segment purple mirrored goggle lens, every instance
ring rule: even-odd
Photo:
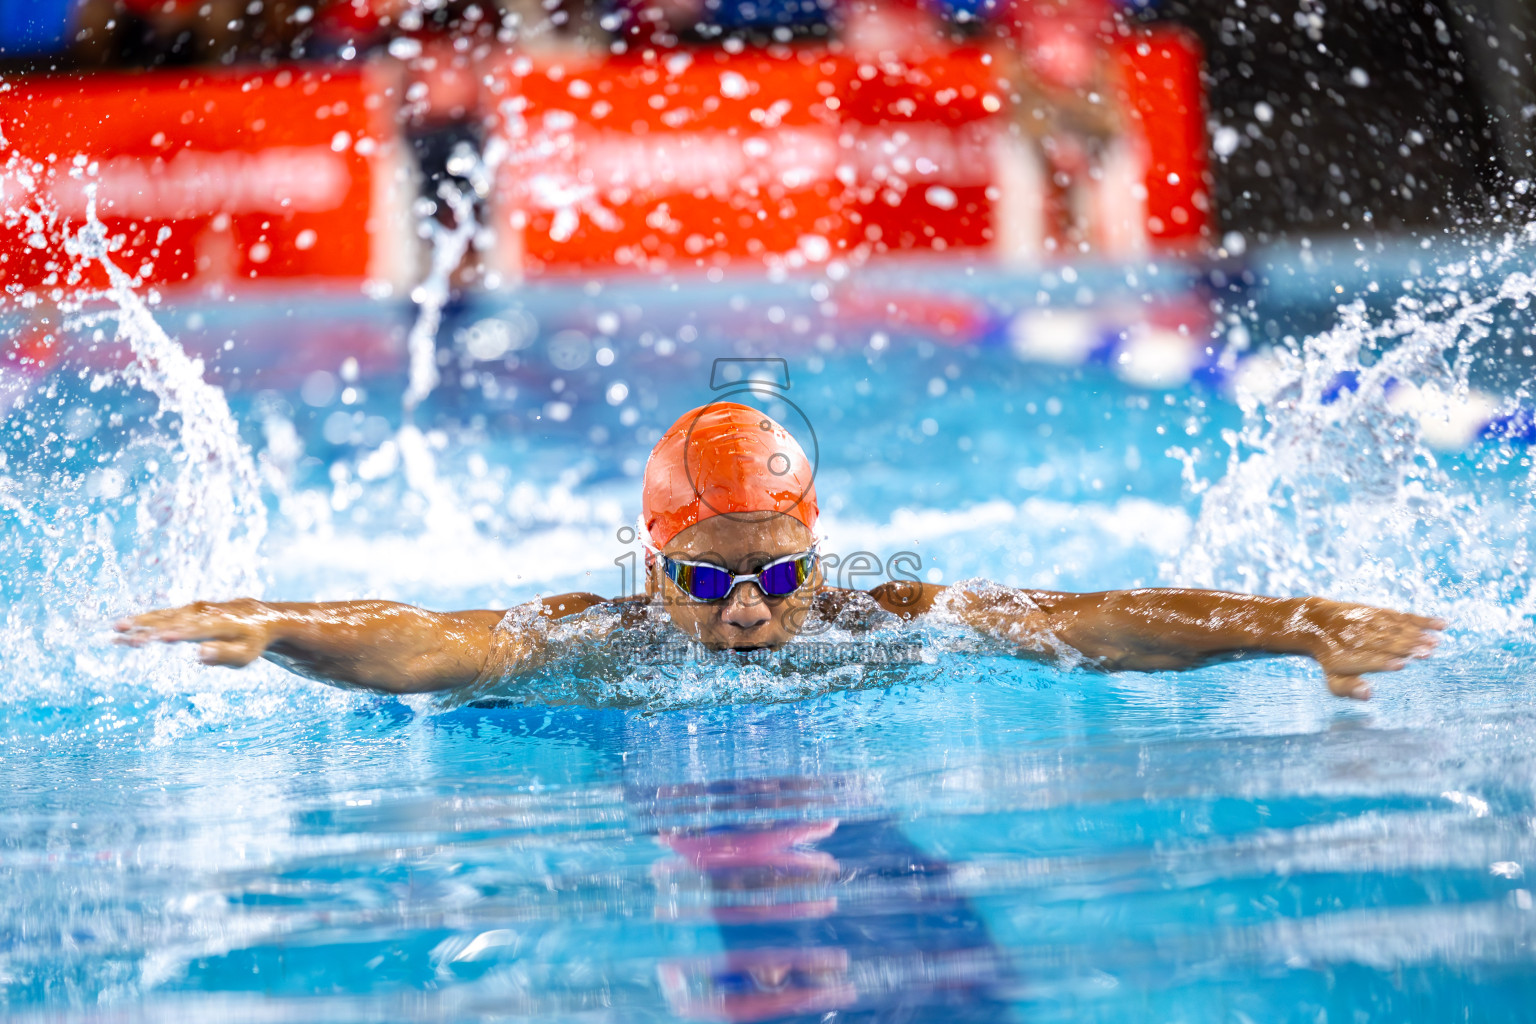
[[[809,576],[814,563],[814,555],[807,555],[796,559],[777,563],[767,567],[760,572],[757,583],[767,596],[786,596],[798,590],[805,583]]]
[[[704,564],[680,562],[663,557],[664,570],[677,586],[694,599],[702,601],[714,601],[724,599],[738,582],[755,581],[767,597],[782,597],[794,593],[804,585],[814,570],[816,554],[807,553],[768,565],[758,573],[735,576],[720,568]]]
[[[710,601],[722,599],[727,596],[732,586],[732,575],[722,570],[706,566],[671,563],[675,569],[671,574],[673,579],[685,593],[698,600]]]

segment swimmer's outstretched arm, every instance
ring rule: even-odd
[[[393,693],[415,693],[457,688],[480,680],[493,649],[493,635],[505,612],[489,610],[438,613],[408,605],[384,601],[308,603],[240,599],[226,602],[204,602],[140,614],[117,622],[118,642],[136,647],[155,642],[196,642],[203,663],[240,668],[263,656],[301,675],[339,685]],[[576,594],[544,599],[545,612],[553,618],[575,613],[602,601],[594,595]]]
[[[1051,654],[1052,639],[1067,645],[1107,670],[1156,671],[1189,668],[1228,658],[1258,655],[1300,655],[1319,662],[1332,693],[1364,700],[1371,695],[1362,673],[1394,671],[1432,652],[1446,624],[1441,620],[1369,606],[1317,598],[1275,598],[1211,591],[1153,588],[1085,594],[1025,590],[994,597],[968,596],[960,613],[981,631],[1019,641],[1022,651]],[[891,610],[908,616],[926,612],[944,588],[928,585],[903,591],[889,584],[872,595]]]

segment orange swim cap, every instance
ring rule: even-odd
[[[818,510],[813,481],[815,467],[792,435],[765,413],[741,404],[720,401],[692,410],[677,420],[655,445],[646,464],[643,485],[643,521],[652,543],[659,549],[687,527],[716,515],[735,515],[749,521],[760,521],[775,513],[790,515],[814,531]]]

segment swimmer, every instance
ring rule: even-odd
[[[240,599],[145,612],[115,624],[122,644],[198,642],[203,663],[240,668],[263,656],[300,674],[339,685],[399,694],[471,687],[533,671],[554,657],[535,618],[562,619],[601,607],[619,612],[617,630],[659,606],[680,633],[714,650],[778,650],[813,621],[844,621],[850,608],[914,619],[945,611],[1022,657],[1052,659],[1075,652],[1088,664],[1107,671],[1173,671],[1241,657],[1294,655],[1316,660],[1332,693],[1361,700],[1371,696],[1365,674],[1398,670],[1433,651],[1443,620],[1315,597],[1280,598],[1184,589],[1151,588],[1083,594],[1001,588],[976,593],[900,578],[861,592],[828,585],[817,545],[818,508],[810,461],[792,435],[762,413],[742,405],[718,402],[686,413],[657,441],[643,477],[642,518],[647,546],[645,594],[613,600],[582,592],[544,598],[520,617],[492,609],[439,613],[388,601],[301,603]]]

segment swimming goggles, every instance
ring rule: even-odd
[[[783,557],[770,563],[754,574],[735,575],[714,564],[673,559],[664,555],[660,556],[664,573],[683,591],[696,601],[711,602],[725,599],[737,585],[746,582],[755,582],[765,596],[772,598],[785,597],[801,589],[814,573],[818,558],[814,550]]]

